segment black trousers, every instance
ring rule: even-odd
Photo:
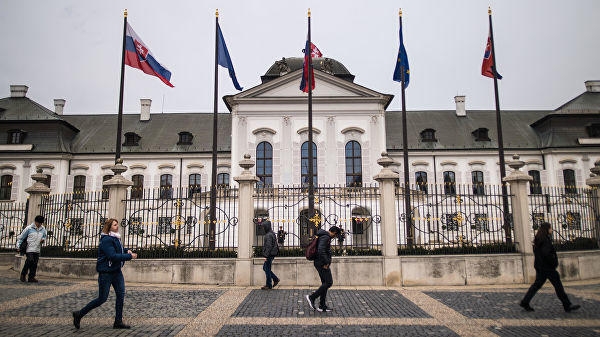
[[[322,267],[315,266],[318,272],[321,281],[321,285],[314,293],[310,295],[311,299],[315,300],[318,296],[320,298],[319,305],[322,308],[326,306],[326,298],[328,289],[332,286],[333,280],[331,271],[330,266],[326,269]]]
[[[34,278],[35,278],[39,259],[40,253],[36,253],[32,252],[31,253],[27,252],[26,255],[26,260],[23,268],[21,272],[21,275],[27,275],[28,271],[29,273],[28,279],[30,280]]]
[[[523,304],[529,304],[531,300],[537,292],[543,285],[548,279],[553,286],[556,294],[562,303],[564,308],[568,308],[571,304],[560,279],[559,273],[555,269],[549,270],[536,269],[536,279],[530,287],[522,301]]]

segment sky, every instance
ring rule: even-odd
[[[3,39],[3,50],[0,54],[0,97],[10,97],[10,85],[23,84],[29,86],[28,97],[53,111],[55,98],[66,99],[65,114],[109,114],[118,112],[119,88],[124,9],[128,9],[128,22],[162,65],[171,71],[174,88],[168,87],[157,78],[130,67],[125,67],[124,113],[140,113],[140,98],[152,98],[152,113],[171,112],[212,112],[214,92],[215,10],[219,9],[219,21],[240,85],[247,89],[260,85],[260,78],[274,62],[284,57],[301,57],[307,34],[307,12],[310,7],[312,42],[328,57],[341,62],[355,77],[355,83],[379,92],[396,96],[387,110],[401,110],[400,84],[392,80],[398,48],[399,8],[403,11],[403,33],[410,66],[410,83],[406,91],[406,110],[451,110],[455,109],[454,96],[465,95],[467,110],[495,110],[492,79],[481,76],[481,64],[488,33],[488,5],[492,9],[497,68],[503,78],[499,83],[500,109],[505,110],[553,110],[585,91],[585,80],[600,80],[600,0],[407,0],[403,1],[309,0],[286,1],[276,0],[186,0],[170,1],[148,0],[96,1],[74,0],[1,0],[0,5],[0,29]],[[220,97],[237,93],[225,68],[219,67],[219,113],[228,111]]]

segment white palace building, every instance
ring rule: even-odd
[[[0,201],[24,202],[28,196],[24,189],[34,184],[31,175],[40,169],[46,175],[51,194],[101,190],[103,181],[113,176],[110,168],[114,163],[117,116],[89,113],[79,115],[64,114],[65,99],[56,99],[53,110],[27,98],[27,85],[12,85],[10,97],[0,99],[0,133],[6,137],[0,146]],[[307,179],[307,96],[298,89],[302,71],[302,58],[285,58],[274,63],[261,78],[261,84],[237,94],[223,97],[230,114],[219,114],[218,135],[218,184],[236,184],[232,178],[242,173],[238,163],[249,153],[256,164],[252,169],[264,185],[298,186]],[[327,58],[316,58],[314,62],[317,85],[313,93],[313,136],[316,158],[316,181],[318,185],[354,186],[371,184],[381,168],[376,162],[384,151],[397,163],[396,170],[403,181],[402,112],[386,110],[394,95],[383,94],[354,83],[354,77],[341,62]],[[536,185],[583,187],[596,160],[600,160],[600,81],[586,81],[584,92],[554,110],[518,110],[501,112],[505,153],[508,161],[516,153],[525,163],[524,172],[530,173]],[[495,111],[466,110],[464,96],[456,96],[456,111],[407,111],[410,182],[414,183],[443,184],[500,184],[500,176]],[[151,188],[208,186],[211,182],[212,128],[213,113],[150,113],[151,99],[141,99],[141,113],[123,115],[122,157],[128,169],[123,175],[134,183],[133,191]]]

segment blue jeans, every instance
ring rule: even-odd
[[[265,271],[266,279],[266,286],[270,288],[272,288],[272,281],[279,281],[279,278],[273,273],[271,269],[272,267],[272,263],[275,257],[273,256],[267,258],[263,265],[263,270]]]
[[[98,307],[107,301],[111,284],[116,294],[115,313],[115,322],[122,322],[123,304],[124,304],[125,288],[124,278],[122,273],[120,270],[115,273],[99,273],[98,277],[99,293],[98,297],[90,302],[83,308],[80,311],[80,317],[85,316],[88,312],[97,307]]]

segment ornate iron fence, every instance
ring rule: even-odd
[[[5,202],[0,204],[0,250],[5,250],[14,251],[16,248],[17,236],[22,232],[23,228],[27,225],[26,221],[27,209],[27,203],[21,203]]]
[[[509,204],[505,206],[510,209],[510,194],[503,196],[501,186],[483,185],[476,185],[420,184],[411,186],[410,190],[411,218],[411,225],[407,226],[404,195],[404,191],[399,187],[396,193],[399,254],[439,254],[462,253],[497,253],[514,251],[514,245],[507,241],[507,232],[513,237],[511,222],[504,219],[511,219],[510,214],[505,214],[504,201]]]
[[[43,197],[40,205],[41,213],[46,219],[45,227],[48,233],[44,249],[44,255],[48,256],[57,255],[62,255],[67,252],[74,253],[82,251],[89,255],[95,255],[103,223],[108,217],[107,213],[108,199],[103,197],[101,190],[96,192],[75,193],[48,195]]]
[[[598,249],[598,244],[600,225],[600,213],[596,206],[598,202],[594,189],[569,187],[542,187],[535,190],[536,194],[529,194],[529,207],[532,231],[536,230],[542,222],[548,222],[552,224],[554,241],[559,250]]]
[[[134,196],[130,194],[125,201],[126,205],[125,217],[122,223],[124,230],[123,244],[128,248],[135,249],[139,256],[143,258],[188,257],[235,257],[235,250],[237,246],[237,231],[238,189],[218,187],[216,193],[216,219],[210,220],[210,190],[205,187],[195,187],[193,188],[165,189],[145,189],[143,194],[136,192]]]
[[[262,246],[264,232],[260,221],[265,218],[271,221],[274,232],[278,235],[280,246],[284,248],[280,253],[301,254],[301,248],[305,246],[311,236],[315,234],[317,229],[322,228],[326,230],[333,226],[339,226],[343,231],[343,235],[333,239],[331,247],[337,247],[341,254],[359,254],[363,253],[376,254],[375,250],[380,250],[381,240],[381,221],[379,207],[379,189],[377,185],[357,187],[331,186],[316,186],[315,191],[315,198],[314,203],[317,216],[310,219],[308,212],[308,192],[306,187],[297,186],[285,187],[259,188],[255,189],[255,205],[254,222],[256,226],[253,245],[257,256],[257,249]],[[281,231],[286,234],[281,235]]]

